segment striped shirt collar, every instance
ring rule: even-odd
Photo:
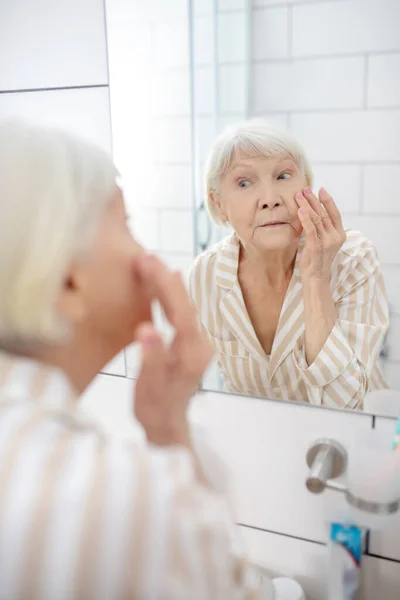
[[[268,360],[255,332],[246,308],[238,277],[240,241],[236,233],[234,233],[225,240],[218,249],[216,261],[216,281],[219,286],[226,289],[226,293],[222,296],[219,306],[223,318],[237,339],[241,341],[253,357],[259,362],[263,364]],[[296,341],[304,329],[302,289],[299,265],[299,256],[305,244],[305,237],[303,234],[299,239],[299,244],[293,274],[282,307],[269,360],[269,377],[271,381],[280,365],[294,346]]]
[[[235,232],[224,240],[217,254],[216,263],[216,277],[217,283],[221,288],[232,289],[238,279],[239,256],[240,250],[240,240]],[[303,234],[299,239],[299,250],[296,259],[294,274],[296,278],[300,276],[300,272],[298,263],[299,253],[303,248],[305,244],[305,237]]]
[[[40,406],[57,410],[74,409],[78,395],[65,375],[60,369],[49,366],[32,359],[18,356],[0,351],[0,402],[20,402],[33,401]]]

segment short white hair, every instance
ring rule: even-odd
[[[69,263],[89,247],[102,211],[117,190],[116,180],[117,172],[111,159],[103,151],[62,131],[13,119],[0,122],[0,347],[12,349],[29,348],[38,344],[61,343],[70,331],[69,324],[63,322],[56,309],[56,301],[65,279]]]
[[[309,161],[303,148],[291,135],[273,127],[269,122],[263,119],[255,119],[228,126],[215,141],[211,149],[206,162],[205,171],[206,203],[210,217],[218,225],[224,225],[217,208],[211,198],[211,192],[217,192],[222,176],[228,171],[235,153],[240,152],[253,157],[262,156],[268,158],[280,155],[286,155],[292,158],[305,175],[307,185],[313,187],[313,175]]]

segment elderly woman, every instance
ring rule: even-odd
[[[229,539],[236,534],[222,493],[210,484],[192,451],[186,415],[187,404],[211,358],[211,347],[200,332],[180,275],[171,272],[154,257],[149,257],[129,233],[122,194],[116,182],[116,170],[109,158],[97,149],[62,133],[17,123],[3,123],[0,127],[0,476],[0,597],[4,599],[41,598],[46,600],[104,598],[134,600],[195,598],[199,600],[260,597],[246,577],[248,570]],[[79,396],[102,367],[135,337],[142,345],[143,365],[136,389],[135,412],[147,435],[149,446],[125,445],[104,435],[78,411]],[[150,302],[157,298],[177,333],[170,349],[165,347],[150,321]]]
[[[292,137],[272,128],[265,121],[251,121],[228,128],[216,141],[211,151],[206,168],[206,187],[208,210],[215,224],[230,224],[234,233],[197,258],[190,275],[190,289],[201,322],[216,351],[223,377],[230,391],[278,399],[296,400],[334,407],[361,408],[365,392],[386,386],[378,367],[377,361],[388,325],[388,308],[384,284],[375,248],[360,232],[344,230],[340,213],[329,193],[322,188],[316,196],[312,190],[312,172],[304,151]]]

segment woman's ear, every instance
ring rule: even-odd
[[[221,203],[219,195],[214,191],[210,191],[209,193],[211,202],[216,208],[221,221],[225,223],[228,222],[228,218],[223,209]]]
[[[87,312],[85,303],[82,283],[83,283],[84,274],[79,265],[76,263],[71,265],[69,270],[64,279],[57,300],[57,309],[61,315],[74,325],[77,325],[85,319]]]

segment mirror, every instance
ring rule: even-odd
[[[396,25],[400,16],[400,6],[393,0],[339,0],[306,2],[294,0],[175,0],[169,3],[153,2],[151,6],[135,0],[129,4],[106,0],[114,157],[120,170],[133,231],[147,247],[161,254],[168,263],[188,274],[196,255],[213,252],[214,245],[222,243],[219,277],[221,286],[208,287],[218,274],[204,271],[199,280],[204,302],[199,311],[201,321],[218,320],[211,334],[218,358],[203,380],[204,389],[246,394],[271,399],[306,402],[315,406],[362,409],[365,391],[383,386],[376,364],[389,387],[400,389],[400,252],[396,237],[400,222],[400,207],[395,190],[400,174],[400,88],[397,75],[400,65],[400,41]],[[228,245],[222,241],[234,231],[214,224],[208,216],[204,175],[206,159],[215,140],[227,126],[253,118],[263,118],[303,147],[314,175],[313,190],[324,187],[334,199],[347,229],[362,233],[363,237],[351,234],[332,260],[329,286],[317,290],[308,286],[308,340],[306,352],[304,313],[304,274],[295,252],[285,272],[287,283],[275,296],[259,286],[259,271],[239,273],[241,245],[237,238]],[[135,377],[140,361],[134,346],[126,352],[128,376]],[[293,160],[269,181],[286,182],[300,166]],[[257,176],[261,180],[271,173],[271,159],[262,158]],[[390,325],[386,333],[386,307],[379,271],[387,288]],[[325,318],[328,334],[312,339]],[[264,233],[279,239],[278,228]],[[290,219],[286,210],[280,208],[280,219]],[[265,320],[259,304],[265,302]],[[307,186],[305,179],[295,191]],[[268,211],[266,221],[275,220]]]
[[[303,3],[283,2],[274,5],[268,0],[252,2],[237,2],[237,12],[225,13],[222,7],[213,13],[216,47],[213,58],[214,86],[213,123],[215,136],[226,130],[227,124],[253,118],[267,119],[268,127],[262,123],[227,133],[218,150],[223,152],[235,141],[239,148],[215,188],[198,185],[196,238],[198,255],[193,280],[195,303],[218,356],[204,381],[203,388],[340,408],[363,408],[364,393],[387,386],[400,388],[398,370],[400,355],[400,248],[396,240],[400,214],[395,185],[400,173],[400,89],[396,74],[400,65],[400,42],[394,23],[400,8],[393,2],[351,1]],[[332,195],[341,214],[347,238],[333,260],[325,292],[312,286],[308,279],[310,273],[296,257],[296,248],[285,258],[291,243],[291,204],[297,209],[294,196],[310,183],[293,172],[291,161],[263,157],[258,149],[246,153],[237,141],[239,133],[250,143],[255,132],[263,138],[267,151],[271,146],[269,125],[291,136],[285,146],[293,141],[302,144],[314,175],[313,192],[323,187]],[[323,264],[317,258],[341,228],[328,226],[319,231],[313,224],[310,230],[310,244],[316,231],[319,247],[307,259]],[[204,91],[201,87],[195,96],[194,108],[199,129],[201,120],[200,108]],[[195,165],[199,181],[205,180],[204,156],[197,155]],[[205,207],[207,200],[215,218],[228,221],[228,229],[212,222]],[[208,174],[221,167],[216,152]],[[300,238],[299,247],[306,254],[307,235]],[[285,223],[274,228],[267,224],[280,219]],[[380,269],[389,295],[386,303]],[[277,181],[281,175],[296,181]],[[200,26],[193,15],[193,31]],[[195,65],[195,79],[201,69]],[[322,209],[324,218],[330,213]]]

